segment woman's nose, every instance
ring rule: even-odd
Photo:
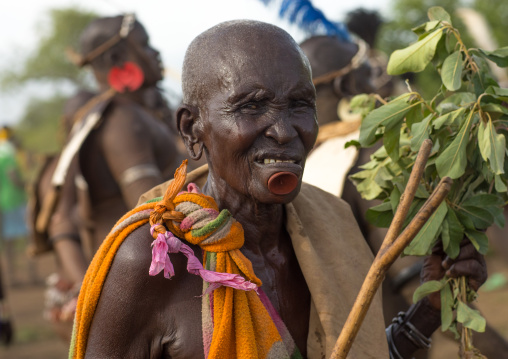
[[[288,115],[287,116],[287,111],[281,111],[277,117],[273,119],[273,123],[268,127],[265,133],[267,137],[273,138],[275,140],[280,144],[284,144],[288,143],[292,140],[298,135],[296,130],[292,124]]]

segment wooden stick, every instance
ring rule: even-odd
[[[412,202],[421,180],[433,144],[429,138],[423,142],[419,151],[413,168],[404,192],[400,198],[398,207],[381,246],[380,251],[383,251],[385,248],[393,243],[399,234]]]
[[[330,359],[345,359],[359,330],[374,296],[383,280],[388,269],[425,224],[446,197],[451,187],[452,180],[448,177],[443,178],[436,188],[403,232],[394,241],[393,236],[397,235],[407,214],[425,167],[432,144],[429,139],[430,145],[426,144],[419,153],[409,180],[408,185],[405,190],[396,213],[397,223],[392,223],[385,239],[368,273],[346,322],[336,343]]]
[[[443,201],[450,190],[452,181],[449,177],[444,177],[435,190],[400,236],[389,246],[382,251],[378,252],[361,288],[356,300],[346,321],[339,337],[335,345],[330,359],[345,359],[359,330],[374,296],[383,280],[388,269],[411,241],[418,233],[423,226]]]

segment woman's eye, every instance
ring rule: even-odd
[[[292,102],[292,107],[308,107],[310,106],[308,102],[303,100],[296,100]]]
[[[246,114],[256,114],[261,110],[261,106],[259,103],[255,103],[251,102],[252,103],[247,103],[241,106],[239,109],[240,112]]]
[[[238,106],[236,110],[238,113],[247,115],[258,116],[264,113],[268,110],[269,104],[266,100],[262,99],[263,100],[255,100],[247,102]]]

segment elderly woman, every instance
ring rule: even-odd
[[[124,216],[112,230],[93,262],[84,282],[75,323],[75,340],[71,350],[72,357],[103,358],[320,358],[329,356],[373,257],[347,205],[337,197],[301,182],[306,158],[313,146],[317,133],[314,86],[308,61],[290,35],[275,26],[255,21],[233,21],[220,24],[198,36],[187,49],[183,71],[183,104],[177,112],[177,124],[191,158],[196,159],[205,154],[208,166],[185,175],[185,162],[176,173],[173,181],[161,185],[141,198],[151,199]],[[388,358],[380,300],[376,297],[349,356],[357,358]],[[424,307],[422,312],[427,320],[432,308]],[[440,271],[440,261],[430,267],[435,273]],[[423,323],[427,329],[435,323]],[[410,347],[402,340],[402,348]]]

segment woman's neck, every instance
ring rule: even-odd
[[[231,187],[221,178],[216,178],[212,172],[210,172],[206,183],[203,189],[203,193],[214,198],[220,210],[227,209],[238,222],[242,225],[245,235],[245,242],[244,246],[248,248],[263,247],[271,247],[278,242],[273,238],[279,238],[281,230],[284,230],[284,205],[280,204],[266,204],[258,202],[253,198],[240,193]]]

